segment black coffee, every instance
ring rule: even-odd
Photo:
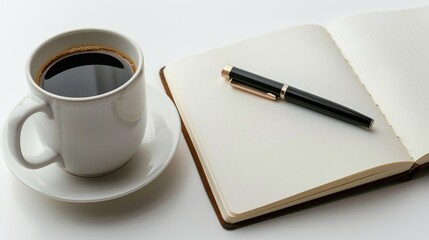
[[[54,94],[69,97],[86,97],[98,95],[108,92],[117,88],[125,83],[131,78],[134,73],[133,63],[126,59],[127,57],[122,54],[106,48],[95,47],[93,48],[78,48],[66,51],[55,58],[42,69],[39,78],[39,85],[44,89]]]

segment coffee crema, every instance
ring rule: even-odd
[[[36,79],[36,83],[45,90],[54,94],[67,97],[87,97],[99,95],[114,90],[130,80],[136,70],[136,66],[133,60],[123,53],[115,49],[103,46],[95,45],[86,45],[67,49],[57,54],[43,65],[40,70]]]

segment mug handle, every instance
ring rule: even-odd
[[[44,101],[38,97],[34,96],[26,96],[17,106],[11,114],[8,120],[7,127],[7,139],[12,156],[23,166],[30,169],[35,169],[43,167],[55,162],[57,162],[64,165],[61,155],[46,146],[43,152],[36,155],[30,156],[27,159],[23,156],[21,146],[21,134],[22,128],[26,120],[32,115],[39,112],[45,113],[47,115],[51,118],[53,117],[51,109],[47,102]]]

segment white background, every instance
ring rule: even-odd
[[[398,239],[410,239],[427,236],[429,208],[429,175],[424,174],[412,181],[396,184],[335,201],[232,231],[224,230],[219,223],[207,197],[186,144],[182,137],[176,156],[166,170],[152,183],[131,195],[107,202],[84,204],[65,203],[49,199],[25,186],[11,174],[4,161],[0,160],[0,239],[221,239],[379,239],[383,238]],[[126,34],[139,42],[145,55],[146,77],[151,84],[161,88],[157,71],[173,59],[192,54],[293,25],[308,23],[326,24],[340,17],[360,13],[413,7],[429,4],[427,0],[356,0],[342,1],[338,0],[240,1],[223,0],[209,1],[175,1],[155,0],[151,1],[109,0],[39,1],[0,0],[0,120],[2,125],[16,103],[26,95],[27,89],[24,72],[25,61],[33,49],[48,37],[71,29],[93,27],[106,28]]]

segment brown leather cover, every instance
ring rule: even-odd
[[[379,180],[359,186],[326,196],[296,205],[260,216],[242,221],[237,223],[229,223],[224,220],[221,214],[202,166],[198,155],[193,144],[179,112],[181,120],[182,130],[183,134],[193,158],[203,184],[207,194],[218,218],[222,226],[226,229],[230,230],[272,218],[315,206],[324,203],[337,199],[352,196],[360,192],[370,191],[378,188],[383,185],[392,184],[399,181],[403,181],[411,179],[417,171],[428,166],[429,166],[429,163],[421,165],[414,164],[411,169],[405,172]],[[167,94],[174,103],[174,99],[171,93],[163,71],[165,67],[160,69],[160,78]]]

